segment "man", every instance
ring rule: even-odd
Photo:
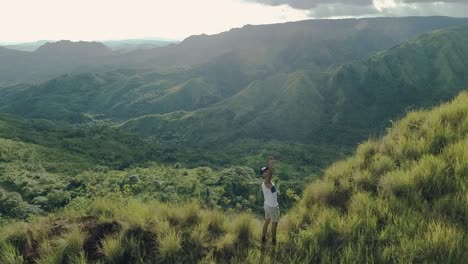
[[[262,239],[262,243],[266,243],[266,236],[270,222],[272,222],[271,233],[272,231],[272,244],[276,246],[276,236],[277,226],[279,221],[280,215],[277,199],[277,192],[276,188],[271,180],[275,161],[273,157],[269,158],[268,166],[264,166],[260,168],[260,172],[264,180],[262,184],[262,188],[264,199],[265,221],[263,227]]]

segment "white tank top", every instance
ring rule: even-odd
[[[277,191],[272,181],[272,185],[271,189],[267,188],[264,182],[262,182],[262,189],[264,196],[264,204],[270,207],[274,207],[278,206],[277,197]]]

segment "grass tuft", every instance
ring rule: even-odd
[[[0,263],[9,264],[22,264],[24,263],[24,259],[16,247],[9,243],[4,243],[0,245]]]
[[[237,245],[241,248],[246,248],[250,247],[255,239],[254,234],[255,227],[251,216],[247,214],[243,214],[239,216],[238,216],[235,221],[234,223],[233,230],[235,233],[237,240]]]
[[[113,263],[123,263],[123,258],[125,251],[125,249],[121,240],[120,237],[110,236],[104,238],[101,242],[100,252],[104,255],[104,257],[108,262]]]
[[[181,249],[182,245],[182,239],[180,235],[181,234],[174,230],[170,230],[170,231],[166,233],[161,235],[158,239],[157,243],[160,255],[163,257],[161,258],[168,260],[175,259],[177,255]]]

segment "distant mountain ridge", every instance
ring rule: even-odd
[[[65,56],[63,60],[47,61],[47,56],[40,56],[36,53],[19,54],[12,52],[5,56],[0,53],[0,85],[34,82],[41,82],[65,73],[77,73],[99,71],[106,71],[119,68],[152,69],[162,72],[171,72],[196,66],[225,58],[237,58],[244,73],[259,74],[271,74],[277,72],[290,72],[305,68],[327,67],[332,64],[348,62],[368,56],[375,52],[387,49],[407,39],[433,30],[468,24],[468,19],[443,17],[408,17],[406,18],[378,18],[331,20],[310,20],[271,25],[249,26],[214,35],[192,36],[176,45],[122,53],[118,52],[111,53],[105,49],[96,50],[88,46],[90,54],[85,60],[71,60]],[[80,49],[89,44],[82,43],[75,48]]]
[[[113,52],[110,48],[99,42],[88,42],[82,41],[74,42],[67,40],[62,40],[55,42],[48,42],[40,46],[34,53],[41,55],[47,55],[51,56],[55,55],[62,56],[73,56],[96,57],[109,55]]]
[[[64,40],[52,43],[48,42],[42,45],[33,52],[19,51],[10,49],[2,48],[2,52],[0,52],[0,84],[19,83],[38,82],[55,77],[63,73],[87,70],[92,71],[97,68],[95,66],[101,63],[105,57],[113,55],[113,51],[101,43],[95,42],[75,42]]]

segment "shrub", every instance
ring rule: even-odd
[[[447,174],[447,165],[444,160],[438,157],[432,156],[424,156],[418,163],[409,173],[409,177],[414,178],[414,182],[415,186],[414,191],[419,191],[425,199],[430,201],[443,195],[449,192],[454,191],[455,187],[454,185],[453,176]]]
[[[375,178],[379,177],[389,171],[393,170],[395,167],[395,163],[392,158],[386,155],[378,154],[376,154],[372,159],[372,160],[369,166],[369,170],[370,172],[373,176]]]
[[[236,218],[234,223],[233,226],[233,230],[236,236],[237,240],[237,245],[241,248],[246,248],[250,247],[253,242],[254,240],[255,242],[254,231],[255,229],[252,221],[252,217],[251,216],[246,214],[242,214]]]
[[[452,226],[436,222],[433,221],[424,226],[425,230],[416,236],[402,239],[401,244],[401,257],[403,257],[405,261],[423,263],[427,262],[444,263],[463,263],[464,259],[466,256],[466,245],[464,235],[462,231]]]
[[[236,246],[237,240],[236,235],[235,235],[231,233],[227,233],[219,239],[219,240],[216,244],[217,255],[221,257],[221,258],[225,258],[228,259],[236,254]]]
[[[227,231],[226,220],[226,219],[225,215],[219,212],[215,211],[210,211],[204,215],[207,223],[207,230],[212,237],[215,238],[223,234]]]
[[[70,259],[70,264],[88,264],[87,258],[85,252],[83,251],[81,251],[80,254],[77,255]]]
[[[303,194],[303,197],[302,204],[308,208],[312,207],[314,204],[319,203],[325,203],[329,202],[330,199],[333,194],[334,190],[334,184],[331,182],[323,180],[319,180],[309,185],[305,190]]]
[[[111,236],[109,236],[104,238],[101,242],[100,252],[102,253],[107,261],[111,263],[125,263],[124,257],[125,249],[121,240],[119,237]]]
[[[431,222],[428,226],[423,238],[426,246],[421,249],[427,254],[428,260],[436,260],[440,262],[454,263],[455,262],[463,261],[463,255],[466,254],[466,241],[464,236],[464,232],[458,228],[449,225],[436,222]]]
[[[2,232],[3,237],[0,239],[0,243],[3,242],[11,245],[17,249],[21,252],[31,252],[33,247],[33,242],[31,236],[31,230],[26,224],[22,223],[18,223],[18,224],[10,226],[5,232]]]
[[[64,256],[63,256],[61,251],[60,250],[56,250],[52,252],[51,253],[44,255],[37,259],[35,263],[38,264],[60,264],[64,262]]]
[[[80,253],[83,248],[84,240],[85,240],[85,236],[79,228],[79,227],[75,225],[71,227],[69,233],[65,234],[63,239],[64,243],[64,254],[67,256],[77,255],[80,254]]]
[[[206,226],[202,225],[199,225],[193,229],[189,236],[188,241],[188,242],[185,248],[187,249],[185,253],[185,254],[190,255],[192,260],[198,260],[207,253],[207,249],[210,247],[209,242],[208,233],[206,229]]]
[[[41,258],[36,261],[40,264],[65,263],[70,263],[74,260],[80,259],[82,255],[85,236],[84,235],[77,226],[71,226],[70,231],[61,237],[54,241],[44,240],[40,247],[42,252],[48,252],[41,257]]]
[[[356,154],[354,158],[357,159],[360,168],[364,168],[368,167],[374,155],[378,152],[379,148],[379,144],[377,141],[373,140],[369,140],[359,145],[356,151]]]
[[[118,208],[118,214],[117,216],[132,226],[137,227],[144,227],[147,221],[153,217],[155,217],[153,212],[151,206],[145,205],[140,201],[135,199],[130,199],[125,206],[121,208]]]
[[[355,183],[358,190],[370,191],[374,191],[376,190],[377,180],[372,173],[368,170],[359,170],[354,173],[352,177],[354,183]]]
[[[9,243],[2,243],[4,244],[0,244],[0,263],[9,264],[23,264],[24,262],[23,256],[20,253],[16,247]]]
[[[450,164],[452,170],[454,175],[453,175],[455,180],[465,178],[468,173],[468,137],[467,137],[447,147],[443,156],[448,164]]]
[[[290,211],[281,220],[283,229],[289,237],[289,238],[293,237],[299,232],[301,227],[304,223],[305,222],[304,217],[305,212],[304,212],[300,209],[303,207],[296,207]]]
[[[411,177],[409,177],[408,173],[402,170],[396,170],[388,173],[382,177],[379,181],[379,189],[383,195],[392,195],[400,196],[409,195],[410,191],[413,186],[413,181]]]
[[[182,223],[183,226],[192,226],[196,225],[200,222],[201,218],[200,213],[201,210],[198,204],[194,202],[191,203],[186,205],[180,208],[181,212],[180,211]]]
[[[343,161],[340,161],[335,163],[325,170],[324,177],[325,178],[331,181],[338,180],[343,178],[347,178],[352,174],[354,169],[353,167],[354,163],[354,159],[349,158]]]
[[[170,230],[170,231],[166,233],[161,235],[158,239],[157,243],[160,255],[161,255],[164,260],[172,260],[176,258],[177,254],[181,248],[182,246],[182,239],[180,235],[181,234],[174,230]]]
[[[93,215],[97,216],[102,219],[110,218],[114,217],[119,210],[116,203],[108,199],[97,199],[92,202],[92,203],[89,210],[91,215]]]
[[[163,220],[168,221],[171,226],[175,226],[179,225],[184,222],[183,221],[182,216],[179,210],[174,210],[176,209],[172,208],[167,204],[162,204],[157,207],[155,214],[156,212],[158,216],[158,217],[162,219]]]

